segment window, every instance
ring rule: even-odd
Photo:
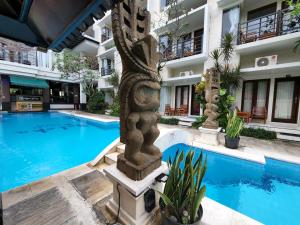
[[[258,107],[260,108],[265,107],[267,110],[268,108],[269,90],[270,80],[255,80],[251,81],[245,81],[243,85],[243,94],[242,107],[242,111],[247,112],[252,112],[253,107]]]
[[[202,53],[203,36],[203,29],[199,29],[201,30],[196,30],[194,33],[194,54],[198,54]]]
[[[192,46],[191,33],[189,33],[182,36],[181,37],[177,42],[177,57],[181,57],[188,56],[192,53]]]
[[[0,43],[0,60],[6,60],[8,58],[8,54],[7,45],[3,43]]]
[[[51,81],[49,82],[50,90],[50,102],[53,104],[73,104],[74,102],[74,89],[78,87],[76,87],[77,84],[68,83],[64,83]]]
[[[159,49],[160,53],[164,56],[162,57],[167,57],[172,54],[172,42],[169,37],[170,36],[164,35],[163,35],[159,37]]]
[[[237,43],[238,27],[239,22],[240,18],[240,9],[239,7],[236,7],[232,8],[223,12],[222,25],[222,38],[226,33],[230,33],[233,35],[234,39],[234,43]]]

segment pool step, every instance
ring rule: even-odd
[[[115,151],[117,152],[113,152],[105,155],[104,159],[105,163],[109,164],[110,165],[111,165],[117,162],[117,158],[120,153],[121,152]]]
[[[120,153],[124,153],[125,151],[125,144],[120,144],[122,145],[118,145],[116,148],[116,150]]]

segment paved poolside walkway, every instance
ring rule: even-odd
[[[112,185],[100,171],[90,168],[86,165],[80,166],[49,177],[40,181],[3,193],[3,217],[4,225],[93,225],[99,225],[114,221],[114,217],[106,210],[105,204],[110,199],[112,192]]]

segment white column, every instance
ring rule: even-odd
[[[270,85],[269,95],[268,106],[268,115],[267,120],[268,124],[270,122],[272,122],[272,117],[273,105],[273,101],[275,101],[274,97],[274,93],[275,89],[274,91],[275,85],[275,78],[271,78]]]
[[[80,85],[80,104],[86,104],[87,100],[86,99],[86,95],[83,91],[83,88],[81,82]]]
[[[192,85],[189,85],[189,102],[188,115],[190,116],[191,115],[192,101],[192,96],[193,98],[192,93]]]

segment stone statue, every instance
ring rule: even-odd
[[[159,95],[160,97],[160,85],[157,70],[157,65],[159,57],[157,50],[157,41],[149,34],[150,30],[150,14],[142,4],[142,1],[130,0],[115,0],[112,12],[112,23],[114,40],[122,60],[123,69],[119,92],[121,108],[120,121],[120,127],[121,142],[126,145],[124,154],[119,155],[117,162],[117,168],[133,180],[141,180],[157,168],[161,166],[161,151],[153,144],[159,135],[157,124],[159,117],[157,110],[160,104]]]
[[[212,129],[218,129],[219,127],[219,122],[217,121],[218,115],[219,117],[217,103],[219,102],[220,94],[219,96],[220,90],[220,75],[219,73],[216,69],[212,68],[208,70],[207,69],[207,73],[205,77],[206,80],[205,85],[205,90],[206,108],[203,114],[207,116],[207,120],[203,123],[202,127]]]

